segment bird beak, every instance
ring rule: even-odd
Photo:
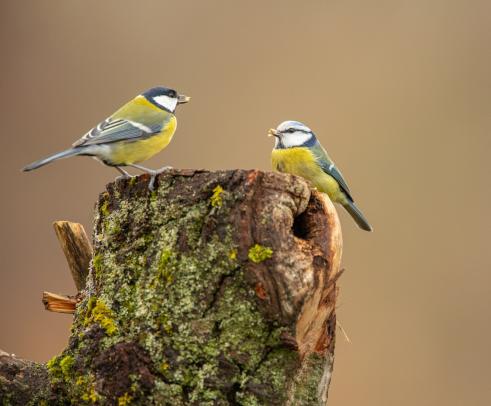
[[[182,104],[186,103],[190,101],[191,97],[184,95],[180,94],[179,96],[178,94],[178,104]]]
[[[269,137],[274,136],[278,138],[280,137],[280,136],[279,132],[275,129],[271,129],[268,131],[268,135]]]

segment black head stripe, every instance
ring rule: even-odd
[[[293,128],[288,128],[282,131],[282,133],[291,133],[300,132],[304,133],[309,134],[312,132],[310,131],[298,128],[295,128],[291,127]]]
[[[175,98],[176,96],[177,98],[177,92],[174,90],[169,88],[161,87],[154,87],[144,92],[143,94],[147,99],[151,99],[158,96],[163,96],[163,95]]]

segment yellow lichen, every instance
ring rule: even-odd
[[[112,312],[106,305],[102,300],[92,297],[89,301],[87,307],[88,307],[86,315],[84,321],[84,325],[89,325],[95,323],[99,324],[106,332],[108,335],[112,335],[117,332],[117,328],[114,321],[114,317]]]
[[[59,357],[55,356],[48,361],[46,365],[49,372],[51,372],[55,370],[58,366],[58,358]]]
[[[155,206],[156,203],[158,198],[158,194],[156,190],[152,190],[150,194],[150,201],[153,206]]]
[[[161,252],[158,264],[158,272],[157,274],[158,280],[163,280],[166,286],[170,285],[174,281],[174,277],[172,274],[172,270],[167,266],[170,261],[173,252],[169,250],[165,250]]]
[[[105,216],[108,216],[110,213],[108,206],[109,206],[109,201],[107,200],[105,200],[101,206],[100,209],[101,213]]]
[[[74,364],[74,359],[71,355],[67,355],[63,357],[56,356],[49,360],[46,365],[48,371],[53,379],[58,380],[63,380],[68,381],[70,378],[72,368]]]
[[[210,202],[212,207],[221,207],[223,203],[222,196],[221,196],[224,191],[224,189],[219,185],[218,185],[213,189],[213,193],[210,198]]]
[[[62,372],[65,378],[69,376],[74,363],[74,359],[72,356],[68,355],[61,359],[61,360],[59,364]]]
[[[232,260],[236,260],[237,258],[237,251],[236,249],[232,249],[229,253],[229,258]]]
[[[273,250],[271,248],[259,245],[260,244],[255,244],[254,246],[250,248],[248,253],[248,257],[252,262],[257,263],[263,262],[265,260],[271,258],[273,254]]]
[[[118,398],[118,406],[125,406],[129,405],[132,399],[132,395],[131,397],[128,393],[125,393],[124,395]]]
[[[93,269],[95,272],[96,276],[100,276],[99,275],[102,269],[102,255],[100,254],[98,254],[94,256],[92,260],[92,265]]]
[[[162,374],[163,373],[167,370],[168,370],[169,366],[169,364],[165,361],[163,362],[162,362],[159,368],[159,370]]]
[[[99,397],[95,389],[95,385],[93,384],[91,384],[88,389],[87,392],[82,395],[82,400],[84,400],[86,402],[91,402],[93,405],[99,398]]]
[[[93,404],[99,400],[99,396],[95,389],[94,377],[91,373],[87,375],[81,375],[76,378],[75,384],[78,388],[77,389],[81,395],[80,395],[82,400],[91,404]]]

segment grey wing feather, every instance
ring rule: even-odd
[[[158,123],[148,126],[124,119],[114,119],[108,118],[92,129],[72,145],[75,146],[84,146],[115,142],[140,138],[145,138],[162,130],[163,123]]]
[[[353,200],[351,193],[348,186],[341,173],[332,161],[322,146],[319,144],[311,148],[317,161],[325,173],[326,173],[333,177],[338,183],[343,191],[345,192],[349,199]]]

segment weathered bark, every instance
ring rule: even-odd
[[[20,359],[1,350],[0,351],[0,400],[2,405],[29,405],[27,404],[37,405],[50,396],[50,384],[47,370],[44,365]]]
[[[49,384],[29,388],[30,399],[48,404],[235,405],[325,405],[334,360],[336,281],[340,274],[341,240],[339,221],[331,202],[323,195],[310,189],[304,180],[289,175],[240,170],[219,172],[173,170],[159,176],[155,192],[147,190],[148,175],[110,184],[98,201],[94,237],[94,255],[82,300],[78,303],[68,347],[45,366],[30,364]],[[13,387],[13,373],[5,374],[0,358],[0,395],[9,396],[11,404],[25,404],[25,393]]]

